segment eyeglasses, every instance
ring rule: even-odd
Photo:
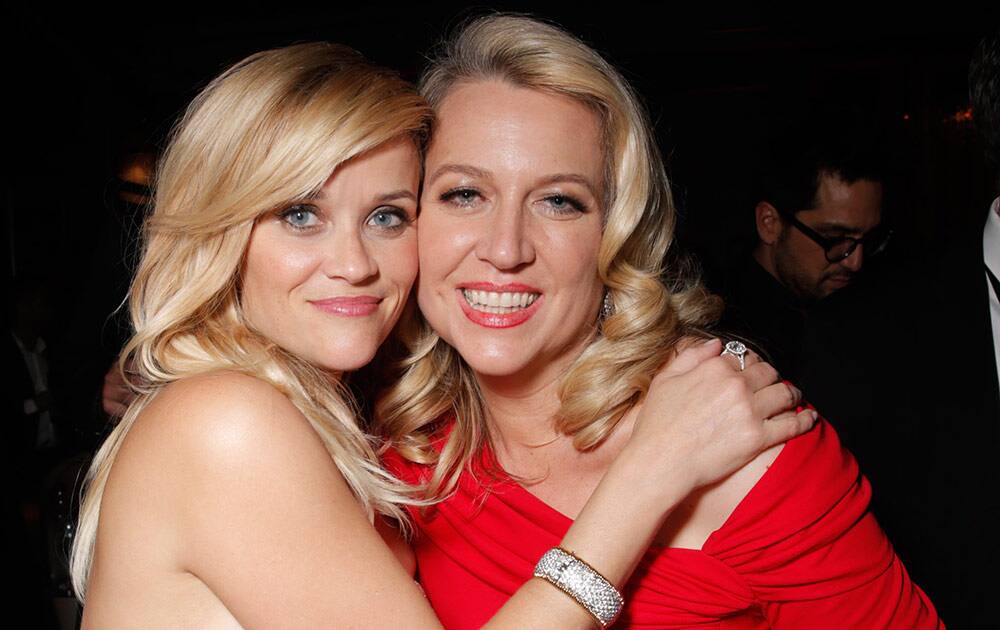
[[[784,219],[805,235],[823,248],[827,262],[833,263],[839,262],[851,256],[859,245],[863,245],[865,254],[869,257],[877,255],[884,251],[892,234],[892,230],[880,225],[871,230],[858,239],[851,237],[843,237],[829,238],[820,234],[788,213],[778,212]]]

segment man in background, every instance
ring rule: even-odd
[[[816,303],[853,282],[862,269],[866,258],[881,252],[887,241],[889,232],[882,227],[883,165],[878,147],[867,128],[850,114],[834,110],[791,124],[773,140],[764,171],[760,196],[754,209],[757,240],[750,255],[729,264],[722,291],[727,307],[721,326],[759,346],[786,379],[796,380],[803,367],[802,345],[810,312]]]

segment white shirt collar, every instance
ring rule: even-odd
[[[998,214],[998,206],[1000,206],[1000,196],[993,201],[984,229],[983,238],[983,243],[984,261],[989,268],[996,276],[1000,277],[1000,214]]]

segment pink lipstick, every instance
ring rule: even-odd
[[[309,302],[326,313],[334,315],[350,317],[360,317],[369,315],[373,313],[378,309],[381,299],[373,296],[345,296],[341,297],[333,297]]]

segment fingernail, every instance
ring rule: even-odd
[[[818,418],[818,413],[814,410],[810,410],[810,415],[813,421],[816,421]]]
[[[715,338],[711,338],[703,342],[703,345],[708,345],[718,340]]]

